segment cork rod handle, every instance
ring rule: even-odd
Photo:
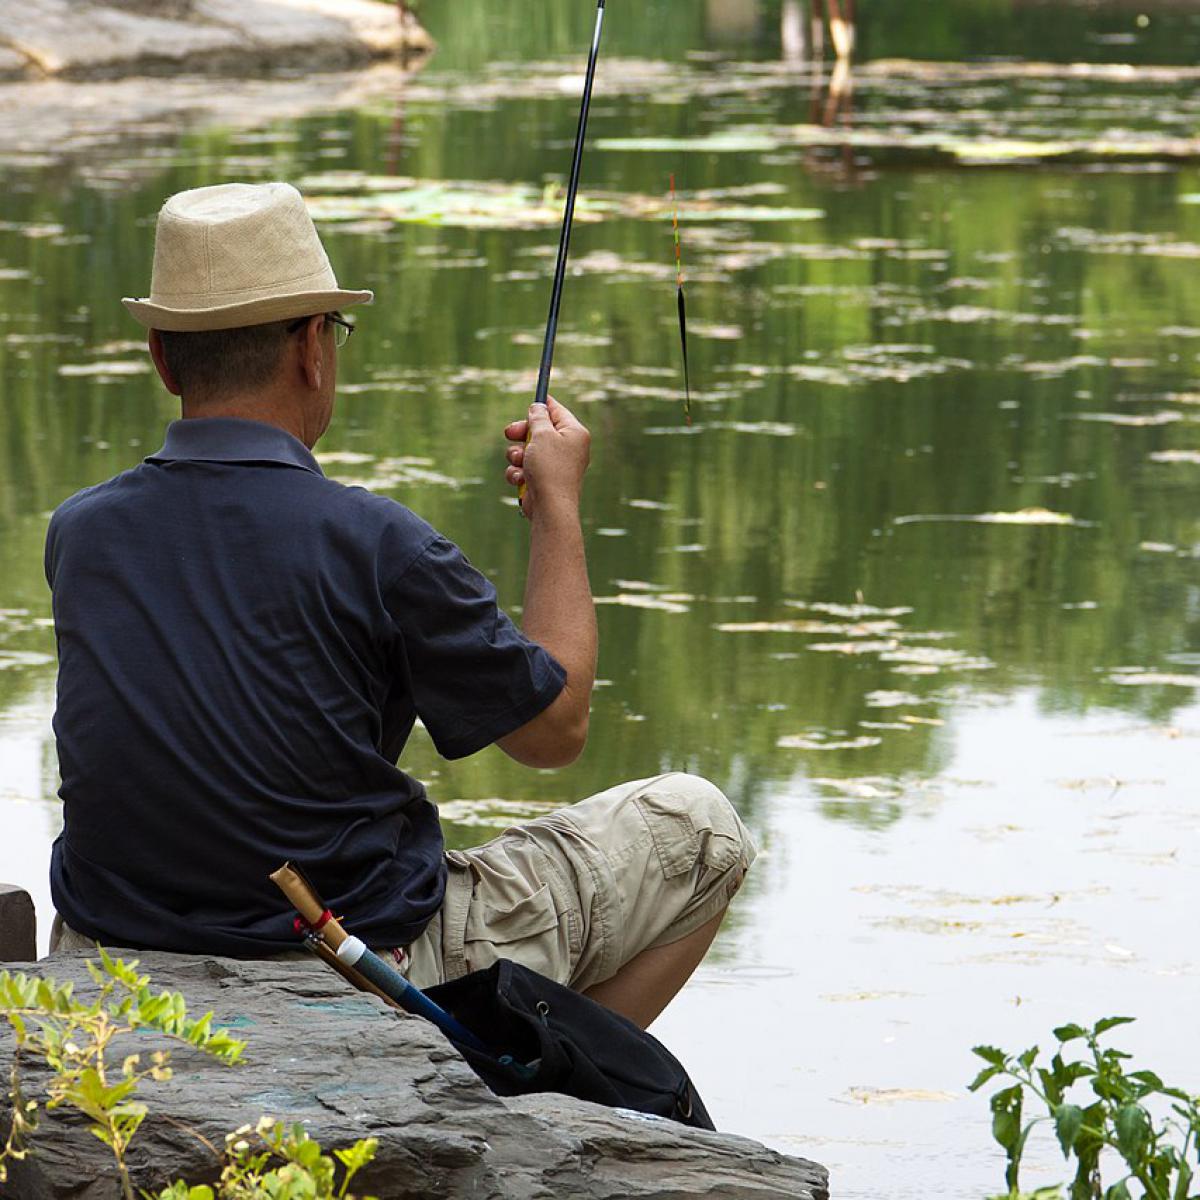
[[[293,905],[303,920],[312,926],[318,925],[325,911],[325,905],[313,887],[298,869],[291,862],[286,862],[269,876]],[[331,917],[321,925],[321,934],[326,942],[335,952],[348,936],[336,918]]]

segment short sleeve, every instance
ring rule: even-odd
[[[498,606],[494,587],[451,542],[437,534],[390,588],[385,599],[400,638],[401,650],[406,662],[415,708],[440,754],[451,760],[472,754],[521,727],[549,706],[564,688],[566,671],[545,649],[526,638]]]

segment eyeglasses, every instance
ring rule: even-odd
[[[355,329],[355,325],[338,312],[323,314],[325,318],[333,327],[335,346],[339,349],[345,346]],[[307,324],[313,317],[303,317],[287,326],[287,333],[292,334]]]

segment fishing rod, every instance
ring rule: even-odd
[[[534,402],[546,405],[547,399],[567,260],[580,174],[587,123],[605,12],[605,0],[598,0],[595,29],[587,67],[563,222],[561,232],[547,324]],[[526,488],[523,482],[518,490],[518,499],[523,500]]]
[[[378,996],[393,1006],[423,1017],[438,1027],[450,1040],[478,1051],[486,1049],[479,1038],[412,984],[398,971],[370,949],[358,938],[348,933],[325,905],[311,884],[293,863],[287,862],[269,876],[298,911],[297,930],[303,937],[306,947],[359,989]]]

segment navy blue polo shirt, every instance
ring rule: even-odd
[[[397,760],[418,716],[445,758],[467,757],[521,726],[547,707],[564,687],[564,669],[498,610],[494,589],[453,544],[399,503],[330,481],[302,443],[275,426],[232,419],[193,419],[171,423],[162,449],[137,467],[67,500],[52,517],[45,550],[59,652],[58,702],[54,721],[61,771],[64,827],[52,850],[53,901],[69,926],[108,944],[248,956],[297,947],[292,911],[267,875],[289,858],[300,864],[350,930],[374,945],[404,945],[419,935],[443,901],[445,870],[438,814],[419,782],[396,768]]]

